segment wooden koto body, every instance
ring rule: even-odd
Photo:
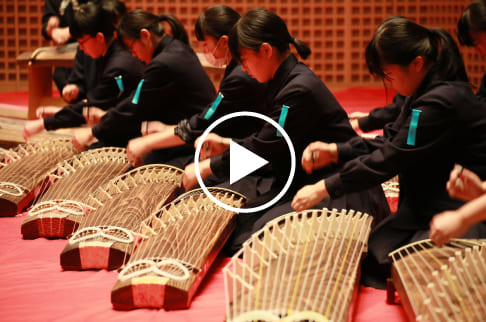
[[[245,242],[241,251],[234,255],[228,265],[223,269],[225,281],[226,297],[226,321],[346,321],[351,319],[354,300],[358,291],[360,263],[367,246],[372,217],[352,210],[342,211],[322,209],[291,213],[275,219]]]
[[[126,156],[126,150],[122,148],[113,148],[107,147],[84,152],[57,165],[48,175],[50,185],[48,190],[30,208],[27,216],[21,226],[21,232],[24,239],[32,239],[40,237],[66,237],[75,231],[83,218],[89,211],[93,211],[94,207],[88,207],[87,202],[88,197],[94,190],[115,177],[129,170],[130,165]]]
[[[50,139],[32,143],[28,143],[20,145],[15,148],[1,152],[0,157],[0,216],[14,216],[19,213],[39,194],[49,185],[45,182],[46,174],[58,163],[75,155],[70,137],[68,138]]]
[[[150,236],[141,243],[121,272],[111,294],[111,300],[114,308],[124,310],[147,307],[151,308],[178,309],[188,308],[200,284],[226,241],[234,229],[236,214],[219,206],[206,196],[200,188],[184,194],[154,214],[150,220],[143,226],[146,234]],[[208,188],[213,196],[225,204],[237,208],[242,207],[246,202],[246,198],[232,191],[218,188]]]
[[[98,189],[90,197],[89,204],[96,208],[89,216],[85,216],[78,229],[70,238],[60,256],[61,265],[64,270],[109,269],[116,269],[126,262],[142,237],[138,234],[142,221],[148,218],[156,210],[161,208],[164,204],[173,200],[180,190],[183,171],[177,168],[165,165],[158,165],[154,164],[137,168],[127,173],[117,177]]]
[[[486,240],[465,240],[455,239],[445,246],[439,248],[428,239],[407,245],[389,254],[393,261],[392,268],[392,277],[393,283],[400,296],[401,302],[410,321],[425,321],[429,322],[442,321],[483,321],[486,316]],[[394,294],[394,290],[389,290],[388,294]],[[389,297],[388,302],[394,302]]]

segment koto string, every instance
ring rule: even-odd
[[[125,172],[129,167],[128,161],[125,156],[124,149],[100,149],[96,150],[91,150],[64,162],[58,165],[54,171],[50,173],[53,182],[48,190],[34,202],[34,206],[32,210],[34,214],[37,206],[48,207],[42,211],[46,212],[52,209],[47,216],[55,216],[54,205],[49,206],[46,202],[61,202],[60,207],[65,208],[77,204],[80,208],[81,216],[85,211],[86,206],[82,203],[94,189],[115,176]]]
[[[0,177],[2,182],[6,182],[16,184],[20,187],[28,191],[32,190],[35,186],[45,170],[52,164],[52,159],[62,159],[63,155],[60,156],[56,154],[52,155],[51,151],[40,150],[38,151],[33,151],[27,154],[17,161],[12,163],[7,166],[0,169]]]
[[[19,146],[17,148],[4,153],[5,166],[0,169],[0,189],[2,197],[6,199],[11,199],[20,201],[21,198],[15,198],[31,191],[37,186],[47,170],[48,170],[56,163],[73,155],[71,145],[65,140],[52,140],[34,144],[27,144]],[[8,190],[14,188],[13,197],[10,191]]]
[[[361,219],[361,213],[355,214],[351,210],[347,215],[345,209],[340,213],[335,210],[329,211],[326,209],[287,214],[267,224],[261,231],[254,234],[250,240],[244,243],[242,250],[234,256],[228,266],[223,269],[227,302],[227,319],[231,321],[266,320],[282,319],[290,321],[296,320],[337,321],[345,320],[351,299],[354,283],[349,283],[346,279],[356,281],[359,261],[369,234],[371,220],[366,214]],[[342,263],[341,268],[334,267],[336,262]],[[337,297],[337,286],[342,286]]]
[[[127,160],[121,157],[121,153],[124,153],[124,149],[120,149],[117,154],[113,153],[117,151],[104,151],[91,150],[80,155],[59,165],[56,174],[50,174],[59,180],[53,185],[46,192],[38,201],[41,202],[58,198],[73,199],[80,201],[94,189],[120,172],[119,168],[123,168],[128,169]],[[67,178],[60,184],[60,178]]]
[[[158,234],[153,238],[159,240],[154,247],[150,247],[148,254],[140,252],[133,259],[148,258],[156,258],[163,254],[165,258],[173,258],[189,264],[198,271],[207,256],[208,249],[204,249],[203,245],[210,245],[217,236],[221,235],[221,229],[226,223],[228,216],[224,214],[225,210],[219,207],[213,206],[211,201],[204,195],[200,195],[196,201],[193,196],[189,197],[188,202],[182,201],[170,208],[169,212],[176,215],[173,217],[167,212],[163,212],[162,219],[166,219],[167,223],[166,227],[156,232]],[[168,215],[172,218],[167,219]]]
[[[390,254],[394,262],[394,268],[398,273],[406,294],[410,299],[410,303],[418,321],[440,321],[447,319],[474,321],[486,313],[486,306],[483,299],[486,294],[484,277],[485,267],[485,256],[480,256],[478,241],[454,240],[447,247],[437,248],[428,240],[407,245]],[[427,285],[426,290],[423,285]],[[483,312],[478,314],[478,310]]]
[[[176,183],[175,176],[180,176],[181,170],[174,168],[167,168],[156,165],[153,165],[135,169],[126,174],[114,179],[103,188],[99,188],[94,195],[100,207],[94,211],[92,215],[85,217],[80,226],[79,232],[84,229],[82,233],[86,232],[89,236],[89,230],[97,231],[92,227],[100,227],[103,231],[106,230],[105,235],[101,234],[95,234],[92,239],[100,241],[106,240],[106,234],[126,240],[125,247],[125,256],[129,255],[128,251],[135,232],[139,231],[139,226],[144,219],[158,207],[167,200],[179,183]]]
[[[181,196],[176,200],[154,213],[145,229],[151,230],[151,236],[140,244],[122,270],[119,275],[119,281],[123,282],[139,277],[154,274],[161,277],[167,278],[167,284],[183,292],[188,292],[209,256],[236,214],[214,204],[199,188],[197,192],[189,192]],[[243,198],[223,189],[210,188],[217,199],[223,202],[240,208],[244,202]],[[225,233],[229,236],[230,230]],[[165,297],[170,296],[166,292]]]

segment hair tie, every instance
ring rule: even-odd
[[[290,43],[294,44],[295,46],[296,42],[296,39],[294,37],[290,37]]]

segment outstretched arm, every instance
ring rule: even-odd
[[[301,161],[302,166],[306,173],[310,174],[314,169],[318,169],[323,167],[330,163],[338,163],[338,152],[336,143],[313,142],[306,147],[303,153]]]
[[[464,201],[468,201],[476,198],[486,193],[486,181],[482,182],[478,175],[471,171],[466,169],[459,165],[456,165],[450,174],[450,177],[448,181],[446,186],[450,196],[453,198],[459,199]]]
[[[452,238],[459,237],[465,233],[471,226],[480,222],[486,220],[486,194],[483,194],[482,196],[473,200],[456,210],[452,211],[445,211],[434,216],[430,224],[430,238],[439,246],[446,244]]]
[[[193,188],[197,184],[197,180],[196,173],[197,170],[194,163],[192,163],[185,167],[183,178],[183,185],[186,191],[188,191]],[[210,167],[210,159],[206,159],[206,160],[200,162],[199,165],[199,172],[203,180],[213,173]]]
[[[231,139],[222,137],[214,133],[209,133],[204,140],[201,150],[200,155],[200,159],[203,160],[207,159],[213,156],[218,155],[222,153],[228,149],[230,145]],[[197,148],[201,138],[200,136],[194,143],[194,147]]]
[[[300,211],[311,208],[325,198],[329,196],[329,194],[326,187],[325,180],[321,180],[316,183],[311,185],[307,185],[302,188],[298,191],[294,197],[291,205],[296,211]]]
[[[167,148],[182,145],[186,143],[178,136],[174,134],[174,126],[167,126],[165,130],[161,132],[158,132],[146,135],[147,136],[138,137],[129,141],[127,147],[127,156],[130,163],[135,166],[138,166],[142,164],[142,158],[148,153],[154,150]]]

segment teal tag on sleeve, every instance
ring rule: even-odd
[[[283,128],[284,128],[288,112],[289,106],[283,105],[281,111],[279,118],[278,124]],[[282,137],[282,134],[277,129],[277,137]]]
[[[120,92],[124,91],[124,87],[122,77],[121,75],[115,77],[115,80],[120,91]]]
[[[133,103],[131,104],[138,104],[141,90],[144,80],[143,78],[139,83],[137,87],[136,91],[131,102]]]
[[[415,146],[416,136],[416,132],[421,111],[416,109],[412,109],[412,113],[407,140],[407,145]]]
[[[210,119],[213,115],[224,97],[221,93],[220,94],[219,92],[217,97],[212,104],[205,114],[204,117],[206,120]]]

